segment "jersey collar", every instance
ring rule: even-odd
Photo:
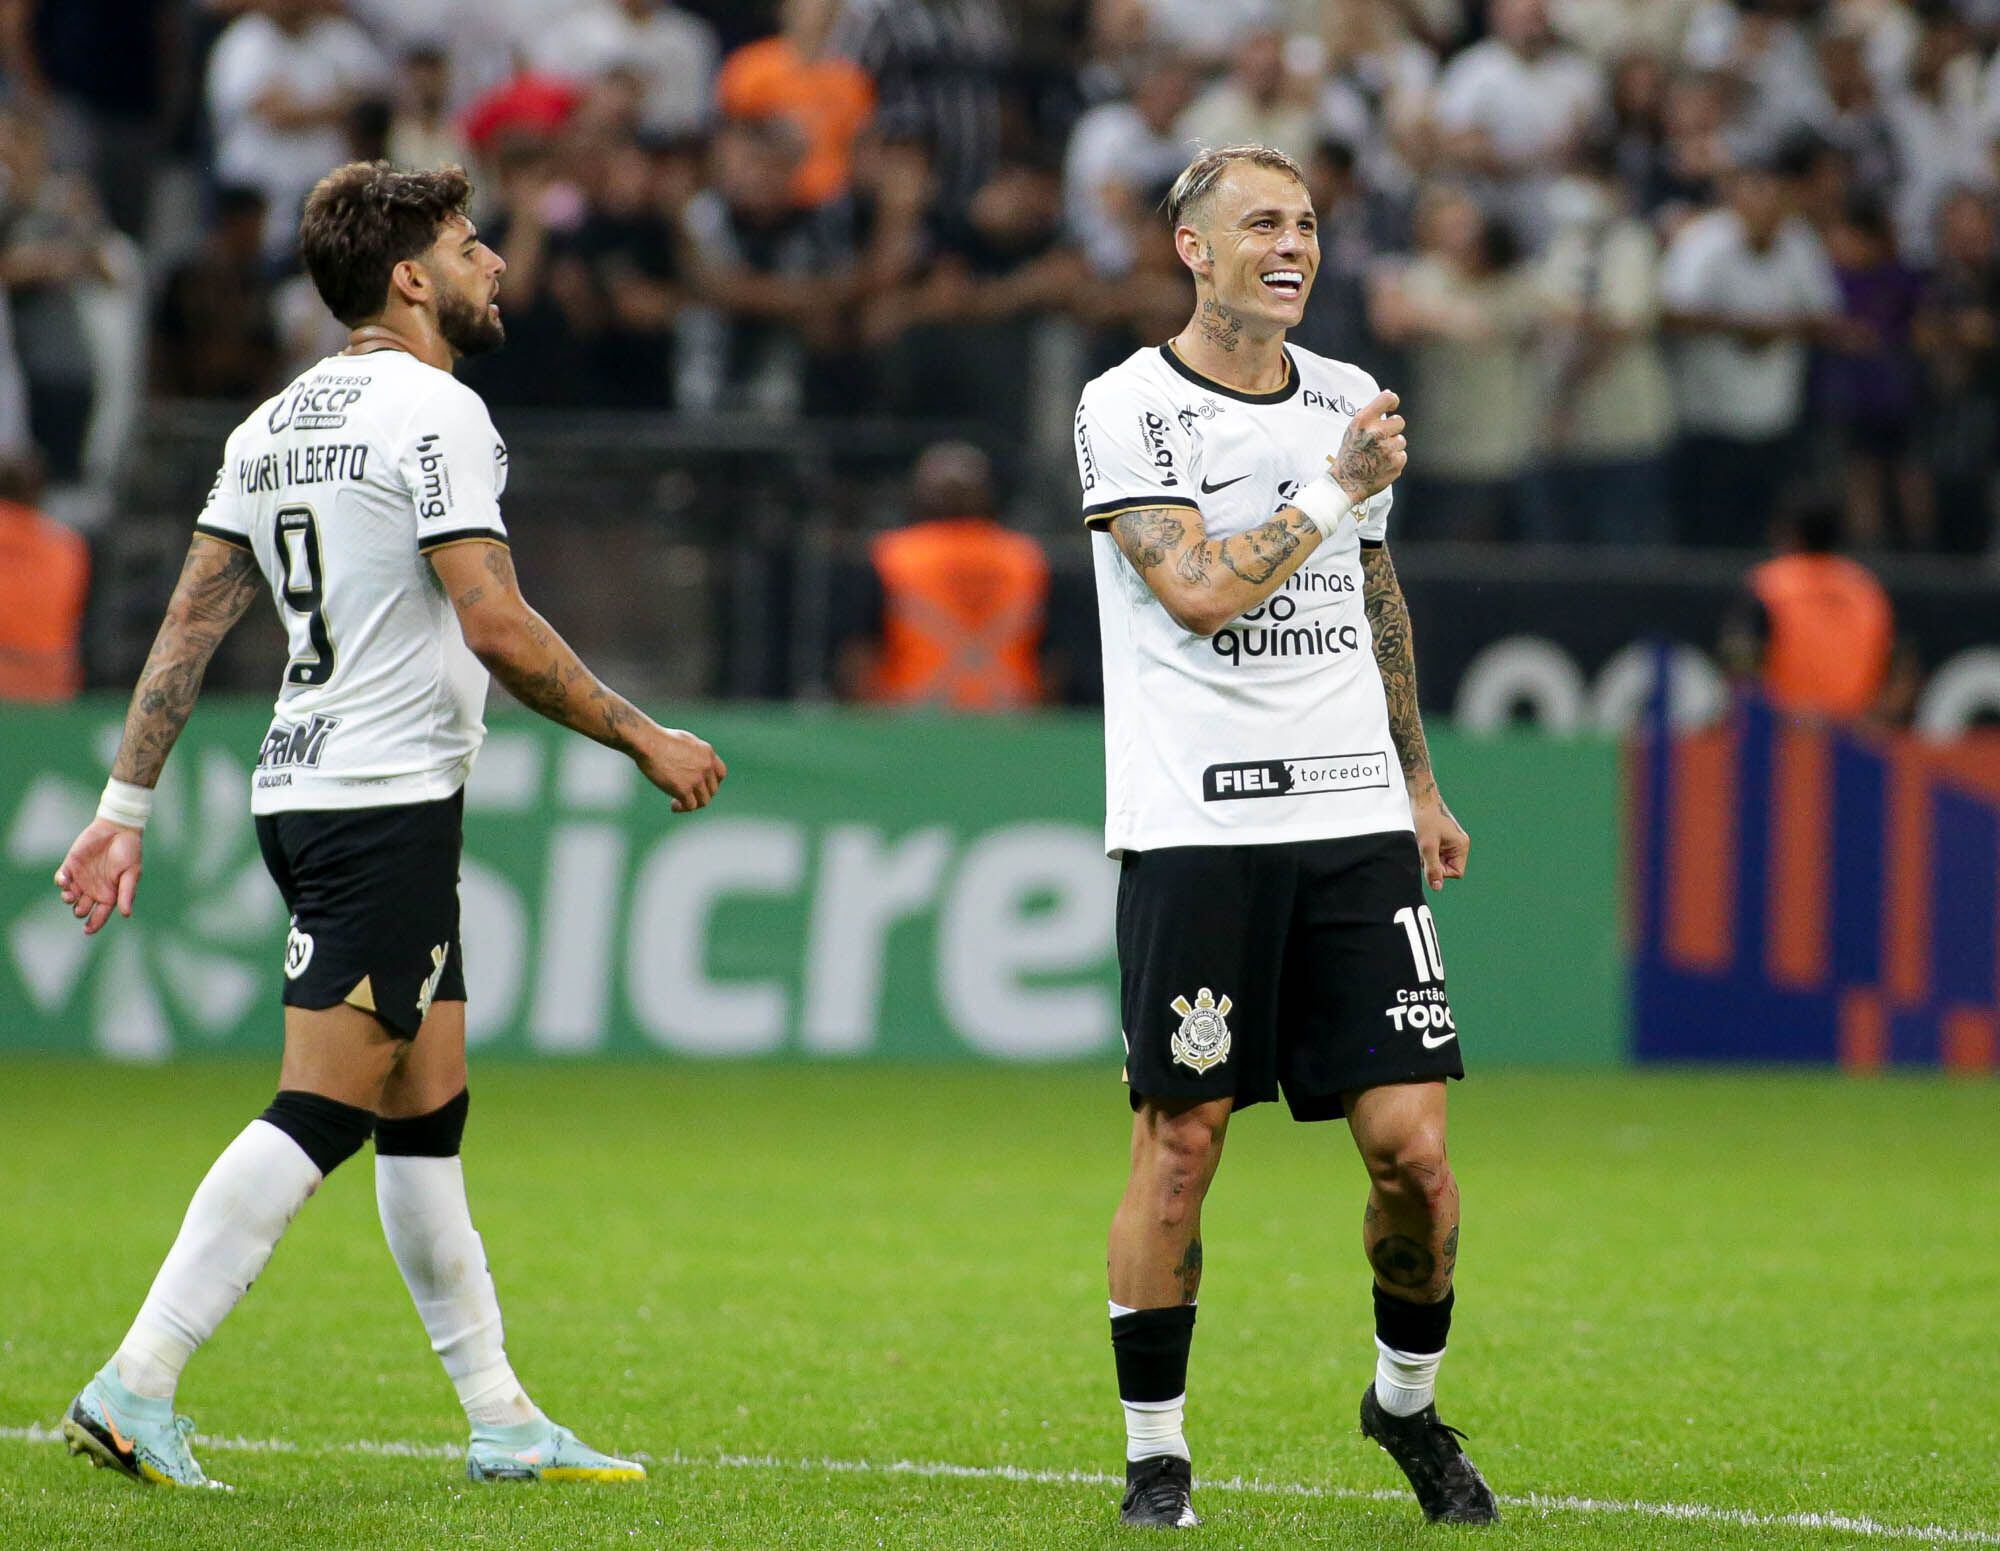
[[[1287,379],[1279,388],[1259,393],[1242,390],[1221,382],[1195,369],[1180,357],[1170,342],[1159,347],[1161,356],[1176,373],[1206,390],[1247,404],[1266,405],[1284,402],[1296,393],[1300,385],[1300,377],[1296,361],[1288,347],[1282,347],[1287,369]]]

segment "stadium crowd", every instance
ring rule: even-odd
[[[1163,188],[1196,145],[1262,140],[1299,158],[1323,218],[1322,269],[1302,342],[1403,386],[1417,436],[1404,536],[1756,546],[1786,496],[1834,495],[1857,547],[1985,553],[1995,544],[1991,469],[2000,435],[2000,0],[683,0],[0,0],[0,452],[35,451],[53,483],[109,482],[143,394],[247,401],[341,341],[289,252],[298,204],[317,175],[350,156],[467,164],[480,184],[478,222],[504,255],[508,349],[468,373],[495,407],[609,407],[782,416],[874,413],[1021,438],[1054,358],[1063,390],[1183,322],[1190,292],[1157,213]]]

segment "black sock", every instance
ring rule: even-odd
[[[1451,1323],[1455,1293],[1449,1290],[1443,1299],[1435,1303],[1421,1304],[1390,1296],[1377,1283],[1373,1288],[1376,1338],[1392,1350],[1419,1355],[1440,1352],[1445,1348]]]
[[[1187,1369],[1196,1312],[1193,1304],[1174,1307],[1139,1310],[1111,1317],[1111,1327],[1120,1398],[1123,1402],[1154,1403],[1174,1400],[1185,1394]]]

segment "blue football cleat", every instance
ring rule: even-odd
[[[208,1478],[187,1445],[194,1426],[188,1417],[175,1415],[169,1400],[137,1396],[120,1383],[114,1366],[108,1363],[74,1400],[60,1427],[71,1454],[87,1455],[94,1467],[112,1468],[133,1479],[151,1484],[230,1490],[226,1485]]]
[[[504,1427],[480,1426],[474,1430],[466,1461],[467,1479],[476,1482],[511,1481],[565,1481],[642,1482],[647,1478],[644,1465],[605,1454],[581,1442],[572,1431],[544,1418],[530,1423]]]

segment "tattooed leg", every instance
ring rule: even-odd
[[[1147,1101],[1134,1117],[1131,1175],[1112,1224],[1108,1255],[1110,1296],[1114,1302],[1134,1310],[1189,1305],[1196,1301],[1203,1265],[1200,1208],[1219,1161],[1230,1105],[1227,1099],[1173,1110]]]
[[[1392,1298],[1414,1303],[1436,1303],[1450,1293],[1458,1246],[1459,1194],[1444,1145],[1444,1084],[1439,1082],[1396,1085],[1349,1095],[1346,1106],[1352,1129],[1370,1176],[1370,1192],[1363,1220],[1363,1247],[1379,1288]]]

